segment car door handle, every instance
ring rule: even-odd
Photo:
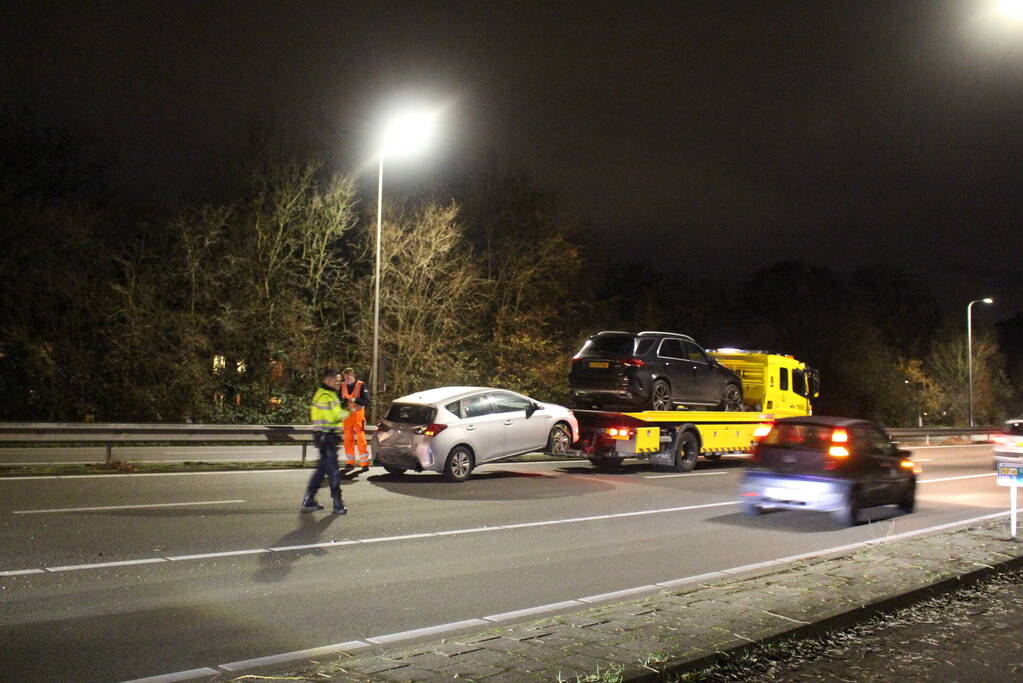
[[[513,424],[513,421],[511,420],[505,420],[504,423],[504,425],[509,426]]]
[[[468,425],[467,424],[465,428],[467,431],[471,431],[476,429],[476,425],[472,424]]]

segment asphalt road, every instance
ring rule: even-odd
[[[743,517],[733,499],[743,460],[701,463],[692,474],[672,475],[638,464],[613,471],[597,471],[585,463],[520,463],[484,467],[466,484],[447,484],[434,474],[391,476],[376,468],[343,486],[349,516],[296,512],[309,470],[11,479],[0,479],[0,668],[7,680],[109,681],[164,674],[476,618],[719,570],[990,514],[1008,508],[1007,490],[994,484],[990,446],[919,448],[913,453],[923,466],[915,514],[878,510],[870,524],[838,529],[825,514],[784,511],[756,518]],[[333,542],[333,547],[288,547]]]

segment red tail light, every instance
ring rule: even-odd
[[[848,443],[848,432],[843,428],[834,428],[831,439],[833,443]],[[847,451],[844,455],[848,455]]]
[[[444,424],[432,423],[428,425],[429,426],[417,428],[416,433],[424,436],[433,437],[437,435],[448,427]]]
[[[633,435],[633,430],[628,427],[613,427],[604,429],[605,434],[612,439],[625,440],[631,439]]]
[[[759,441],[765,437],[769,434],[772,428],[773,424],[768,422],[767,424],[761,424],[754,430],[753,435],[754,439]]]
[[[381,432],[385,432],[390,430],[390,427],[383,422],[379,422],[376,426],[377,430]]]
[[[634,367],[641,367],[645,365],[645,362],[641,359],[635,358],[631,358],[620,361],[623,366]]]

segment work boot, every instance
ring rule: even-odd
[[[345,508],[339,490],[336,492],[332,492],[333,505],[332,514],[342,515],[347,514],[347,508]]]
[[[317,503],[315,500],[313,495],[307,494],[302,501],[301,510],[303,512],[309,512],[323,510],[324,506]]]

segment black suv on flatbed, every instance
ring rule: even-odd
[[[736,374],[708,355],[690,336],[667,332],[645,331],[637,334],[617,331],[604,331],[588,338],[580,351],[573,357],[569,380],[576,407],[602,409],[620,407],[659,410],[670,410],[677,406],[730,410],[742,410],[742,381]]]

